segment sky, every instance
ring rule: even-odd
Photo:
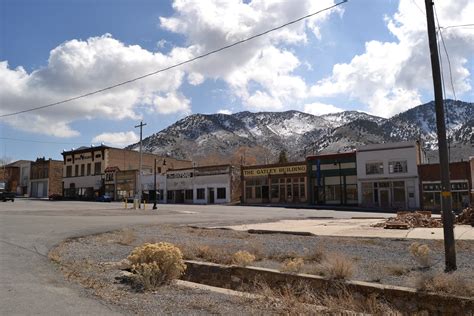
[[[297,110],[317,115],[348,110],[357,110],[384,117],[389,117],[413,107],[434,100],[424,6],[423,0],[351,0],[300,22],[205,58],[98,94],[39,110],[0,118],[0,155],[9,160],[45,158],[62,159],[62,150],[103,143],[117,148],[139,141],[139,131],[135,126],[142,120],[147,124],[142,131],[145,137],[157,132],[190,114],[199,113],[224,113]],[[334,0],[246,0],[189,0],[0,0],[0,115],[42,106],[108,87],[173,65],[273,28],[335,4]],[[474,98],[474,27],[450,27],[455,25],[473,24],[474,0],[445,1],[437,0],[435,6],[449,58],[454,89],[457,99],[473,102]],[[454,98],[446,54],[441,51],[447,98]]]

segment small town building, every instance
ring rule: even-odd
[[[129,196],[131,193],[129,186],[119,182],[128,179],[121,179],[116,183],[121,185],[119,189],[113,188],[115,181],[114,179],[106,179],[106,170],[111,171],[107,168],[116,168],[122,172],[139,169],[140,155],[137,151],[115,148],[103,145],[98,146],[82,147],[68,151],[63,151],[63,185],[64,196],[68,198],[91,199],[106,193],[106,181],[107,183],[107,193],[121,191],[121,195],[125,190]],[[149,153],[142,153],[142,174],[152,174],[156,162],[157,172],[161,173],[165,172],[167,168],[180,168],[192,166],[191,161],[180,160],[169,157],[164,157]],[[137,195],[137,188],[135,183],[133,195]],[[113,176],[114,172],[107,172],[109,177]],[[119,197],[114,194],[114,199],[119,199]],[[130,173],[129,175],[123,177],[130,177]]]
[[[48,197],[53,194],[62,195],[62,181],[63,165],[63,161],[59,160],[46,159],[44,158],[38,158],[35,162],[31,162],[30,173],[29,180],[30,178],[30,196],[38,198],[44,198]]]
[[[30,171],[30,167],[31,161],[27,160],[19,160],[0,167],[0,182],[2,183],[3,189],[9,192],[13,192],[18,195],[28,196],[30,190],[29,183]]]
[[[420,180],[421,204],[423,210],[440,211],[441,205],[441,187],[440,164],[424,164],[418,166]],[[450,163],[449,167],[452,198],[452,206],[454,211],[459,211],[470,205],[471,201],[470,196],[470,192],[472,189],[472,176],[470,163],[466,161],[467,162],[458,162]]]
[[[313,205],[358,205],[357,182],[357,177],[356,152],[347,152],[345,153],[338,153],[310,156],[306,159],[308,167],[308,184],[309,188],[308,193],[308,202]]]
[[[422,150],[419,142],[399,142],[395,143],[376,144],[359,147],[356,152],[359,204],[364,207],[372,207],[386,209],[414,209],[420,207],[419,179],[418,174],[418,165],[425,162],[424,154]]]
[[[242,166],[241,170],[242,184],[242,202],[245,204],[307,204],[307,168],[306,161],[301,162],[248,166]]]
[[[233,166],[229,165],[215,165],[213,166],[206,166],[178,169],[174,169],[166,171],[166,203],[222,204],[238,201],[240,197],[240,179],[239,170]]]

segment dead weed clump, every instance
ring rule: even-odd
[[[252,254],[247,251],[239,251],[235,253],[234,253],[232,257],[232,263],[236,265],[245,266],[249,265],[250,264],[255,261],[256,257]]]
[[[310,250],[306,249],[305,250],[305,254],[304,259],[307,261],[316,263],[320,263],[325,258],[326,252],[326,251],[324,247],[320,245],[319,245],[314,248]]]
[[[320,265],[317,266],[316,269],[317,274],[321,275],[330,279],[339,280],[349,279],[353,276],[355,268],[353,262],[349,258],[342,254],[338,253],[332,253],[327,255]]]
[[[292,284],[288,283],[278,287],[273,287],[262,281],[255,283],[255,289],[259,294],[256,303],[266,309],[278,314],[295,315],[312,315],[316,314],[321,315],[352,315],[354,312],[359,313],[375,315],[402,315],[399,311],[395,309],[388,303],[374,295],[366,297],[358,296],[357,297],[350,293],[344,285],[340,284],[329,291],[316,292],[305,284],[301,283]]]
[[[297,258],[288,259],[283,262],[281,267],[281,271],[284,272],[292,273],[296,273],[300,272],[304,265],[304,259],[300,257],[295,257]]]
[[[116,243],[121,245],[128,246],[132,245],[136,240],[137,239],[135,234],[133,230],[131,229],[125,229],[119,232],[118,231],[118,236],[116,240]]]
[[[424,244],[421,244],[417,242],[413,242],[409,247],[409,251],[415,261],[419,264],[421,268],[427,268],[431,266],[432,265],[431,250],[428,245]]]
[[[465,296],[469,297],[474,295],[474,287],[463,278],[461,274],[455,272],[453,273],[424,273],[419,275],[416,281],[416,288],[420,291],[427,292],[431,292],[452,295],[461,296]]]

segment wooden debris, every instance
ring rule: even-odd
[[[397,216],[389,218],[385,223],[379,223],[373,226],[376,227],[383,227],[386,229],[406,229],[419,227],[432,228],[438,228],[443,226],[441,220],[437,219],[431,217],[431,212],[427,211],[417,211],[413,212],[405,211],[397,212]]]

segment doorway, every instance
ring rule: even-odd
[[[389,208],[390,206],[390,193],[389,189],[379,189],[379,204],[381,208]]]
[[[208,204],[213,204],[215,203],[214,188],[208,188]]]

